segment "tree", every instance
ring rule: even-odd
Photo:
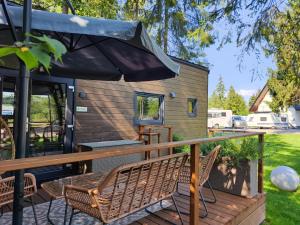
[[[230,88],[227,96],[225,105],[225,109],[230,110],[232,110],[233,114],[238,115],[246,115],[248,114],[248,110],[245,101],[242,96],[238,94],[235,90],[233,86],[230,86]]]
[[[143,21],[149,31],[155,38],[157,42],[163,49],[166,53],[183,59],[192,61],[199,64],[203,55],[203,48],[213,43],[213,38],[207,31],[212,27],[208,25],[199,32],[198,28],[202,22],[201,17],[201,13],[194,0],[189,1],[169,0],[127,0],[122,8],[123,12],[122,13],[125,19],[131,19]]]
[[[268,82],[268,86],[273,96],[270,106],[273,111],[277,112],[294,104],[297,102],[297,98],[300,87],[300,36],[300,1],[295,1],[291,0],[287,11],[279,14],[272,22],[271,26],[264,32],[268,44],[265,50],[267,55],[274,56],[276,64],[276,69],[269,72],[271,76]]]
[[[248,107],[251,108],[251,107],[254,103],[259,95],[261,91],[262,90],[258,90],[257,92],[250,97],[248,103]]]
[[[225,109],[225,104],[226,100],[225,93],[226,91],[222,76],[220,76],[216,88],[212,94],[209,98],[208,103],[209,108],[216,108]]]

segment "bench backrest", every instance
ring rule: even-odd
[[[106,222],[110,222],[137,211],[160,201],[171,196],[176,190],[176,185],[178,181],[180,172],[188,157],[187,153],[180,153],[140,162],[126,165],[117,168],[110,172],[104,181],[98,187],[98,197],[96,198],[102,219]]]

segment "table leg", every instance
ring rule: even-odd
[[[49,204],[47,215],[47,219],[50,224],[52,225],[56,225],[56,222],[55,224],[51,218],[50,219],[50,214],[53,200],[55,199],[51,198]],[[64,219],[63,225],[67,224],[66,223],[67,217],[68,208],[68,205],[66,204],[65,208]]]
[[[55,225],[55,223],[51,220],[50,215],[51,208],[53,200],[53,198],[51,198],[49,204],[49,206],[47,214],[47,218],[48,222],[52,225]]]

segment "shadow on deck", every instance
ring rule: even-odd
[[[233,195],[219,191],[215,191],[217,201],[215,204],[207,203],[209,213],[206,218],[200,218],[200,224],[209,225],[257,225],[263,222],[265,218],[265,195],[261,194],[251,199]],[[141,224],[146,225],[154,225],[158,224],[160,225],[173,223],[179,225],[180,221],[178,215],[174,212],[167,210],[161,210],[155,213],[157,215],[165,220],[159,218],[155,216],[150,215],[131,224],[132,225],[136,225]],[[189,197],[187,196],[177,194],[176,198],[180,212],[189,212]],[[189,224],[189,215],[182,215],[185,224]],[[211,196],[208,190],[204,190],[205,196],[207,197]],[[200,207],[200,213],[204,213],[202,204]],[[186,191],[189,189],[185,188],[183,189]]]
[[[207,225],[257,225],[263,222],[265,215],[265,195],[261,194],[257,195],[256,197],[251,199],[233,195],[215,190],[217,201],[215,204],[207,203],[209,214],[205,219],[200,218],[200,224]],[[152,215],[147,215],[143,218],[131,223],[130,225],[161,225],[176,224],[180,225],[180,221],[177,213],[169,210],[159,210],[154,213],[160,217]],[[180,211],[184,213],[189,213],[189,196],[176,194],[175,197]],[[38,192],[34,197],[37,208],[39,204],[50,201],[50,197],[40,188]],[[188,186],[180,187],[180,193],[188,194]],[[184,214],[182,215],[185,225],[189,225],[189,216]],[[204,192],[206,197],[210,197],[210,192],[205,189]],[[200,213],[203,213],[203,206],[200,204]],[[6,211],[10,211],[11,207],[6,209]],[[174,209],[174,205],[169,208]],[[81,214],[75,216],[79,218]]]

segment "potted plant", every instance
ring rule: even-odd
[[[223,147],[218,157],[215,162],[210,174],[210,183],[214,189],[233,194],[247,197],[251,197],[255,196],[258,192],[258,161],[259,155],[257,145],[258,147],[258,142],[257,138],[250,137],[252,138],[246,138],[239,140],[227,140],[215,143],[212,143],[200,146],[204,156],[216,146],[220,144]]]

